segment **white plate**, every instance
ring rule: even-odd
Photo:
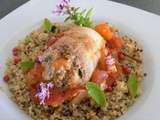
[[[160,94],[159,95],[160,87],[160,77],[159,79],[160,71],[160,55],[158,50],[160,50],[160,29],[159,31],[160,23],[160,16],[155,15],[135,8],[112,2],[103,0],[84,0],[86,1],[79,0],[75,0],[73,4],[80,7],[85,8],[89,8],[94,7],[94,21],[108,21],[113,24],[117,26],[123,34],[127,34],[136,39],[143,45],[144,51],[144,69],[147,74],[145,81],[143,81],[142,86],[143,90],[143,94],[133,106],[129,110],[125,115],[120,118],[120,120],[159,120]],[[54,21],[62,21],[62,18],[58,18],[52,15],[51,11],[53,10],[55,6],[58,1],[56,0],[32,0],[27,3],[14,11],[5,17],[0,21],[0,63],[3,64],[2,68],[0,70],[0,84],[4,87],[4,91],[0,91],[0,120],[25,120],[29,119],[23,112],[19,110],[13,102],[8,98],[9,94],[2,79],[2,76],[4,71],[4,63],[6,58],[11,54],[11,50],[19,39],[22,39],[29,32],[30,32],[38,26],[40,26],[41,21],[45,18],[48,17]]]

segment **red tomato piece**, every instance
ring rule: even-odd
[[[124,56],[123,52],[118,52],[117,55],[118,60],[124,60],[125,56]]]
[[[110,45],[114,48],[122,48],[124,43],[123,44],[123,40],[119,37],[117,36],[113,36],[112,39],[111,39],[108,41],[107,41],[109,45]]]
[[[129,67],[126,65],[122,65],[122,70],[124,74],[129,74],[131,72]]]
[[[52,37],[48,40],[47,45],[47,47],[49,47],[53,45],[58,39],[56,37]]]
[[[18,56],[19,51],[20,50],[16,47],[12,49],[12,52],[13,56]]]
[[[14,56],[14,64],[16,64],[20,62],[21,58],[17,56]]]
[[[3,80],[7,82],[7,80],[8,82],[10,78],[9,75],[7,75],[7,74],[3,76]]]
[[[101,50],[101,56],[99,60],[99,67],[104,70],[107,70],[106,59],[107,54],[108,56],[108,50],[109,49],[105,48]]]
[[[53,88],[55,89],[50,90],[50,94],[51,92],[50,97],[45,99],[45,104],[47,105],[51,105],[56,106],[62,104],[65,100],[64,93],[57,88]]]
[[[94,69],[96,70],[93,72],[91,80],[96,83],[100,84],[104,82],[104,80],[105,82],[108,77],[108,75],[106,71],[98,69]]]
[[[110,26],[106,23],[102,23],[97,25],[96,24],[95,30],[107,40],[110,40],[112,38],[113,34],[111,30],[110,31]]]

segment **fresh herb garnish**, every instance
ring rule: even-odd
[[[92,97],[92,98],[98,105],[102,107],[106,105],[107,101],[106,100],[106,95],[105,94],[97,84],[92,82],[88,82],[86,85],[86,87],[88,91],[89,96]]]
[[[70,20],[74,22],[76,24],[80,26],[88,27],[92,27],[93,26],[93,22],[91,18],[92,17],[93,9],[92,8],[87,11],[86,10],[80,11],[79,8],[72,7],[70,8],[66,11],[66,14],[68,14],[68,17],[64,20],[66,21]]]
[[[134,73],[133,75],[133,73],[129,75],[129,78],[127,82],[128,87],[130,94],[132,97],[136,97],[137,93],[138,83],[138,78],[136,74]]]
[[[52,30],[53,24],[47,19],[45,19],[43,25],[44,28],[46,32],[51,32]]]
[[[32,69],[34,66],[35,62],[31,60],[27,60],[25,61],[21,61],[20,66],[21,64],[22,69],[26,71]]]
[[[68,17],[64,20],[66,21],[70,20],[72,21],[77,25],[87,27],[91,27],[93,26],[93,22],[91,18],[92,17],[93,9],[89,9],[88,11],[84,10],[81,11],[79,7],[78,8],[74,7],[71,7],[70,4],[70,0],[63,0],[60,2],[61,3],[57,5],[55,10],[52,12],[57,14],[59,15],[63,13],[63,15],[67,15]]]
[[[48,56],[45,58],[45,62],[50,62],[52,60],[52,56],[48,55],[50,56]]]

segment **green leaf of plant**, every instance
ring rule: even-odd
[[[47,32],[51,32],[52,30],[52,26],[53,26],[51,22],[47,19],[45,19],[43,24],[44,28]]]
[[[130,74],[129,78],[127,82],[128,87],[130,94],[132,97],[136,97],[137,93],[138,83],[138,78],[136,74]]]
[[[32,69],[34,66],[35,62],[30,60],[26,60],[28,61],[21,61],[21,63],[20,63],[23,70],[27,71],[28,70]]]
[[[93,8],[91,8],[91,10],[90,8],[86,14],[86,18],[90,18],[89,19],[92,17],[93,13]]]
[[[74,6],[71,10],[70,8],[68,12],[67,12],[69,16],[67,17],[65,21],[69,20],[73,21],[76,25],[87,27],[92,27],[93,26],[93,22],[91,18],[92,14],[92,10],[94,10],[92,8],[88,10],[87,14],[86,11],[87,10],[80,11],[79,8],[74,8]],[[86,16],[85,14],[86,12]]]
[[[86,85],[86,87],[88,91],[89,96],[92,97],[92,98],[98,105],[102,107],[106,105],[106,95],[105,94],[97,84],[92,82],[88,82]]]

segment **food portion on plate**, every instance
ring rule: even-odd
[[[140,82],[144,79],[145,74],[143,73],[142,54],[143,51],[136,41],[126,36],[121,36],[116,27],[106,22],[102,22],[95,25],[91,18],[92,14],[92,8],[88,11],[82,11],[81,13],[80,8],[70,7],[69,0],[63,0],[57,7],[57,9],[53,12],[59,15],[62,14],[68,15],[64,23],[53,23],[46,19],[44,21],[42,26],[28,35],[13,48],[12,52],[13,56],[7,61],[7,69],[3,78],[6,82],[12,94],[11,99],[23,110],[35,120],[109,120],[113,120],[122,115],[127,111],[129,106],[130,106],[135,102],[137,97],[141,94]]]

